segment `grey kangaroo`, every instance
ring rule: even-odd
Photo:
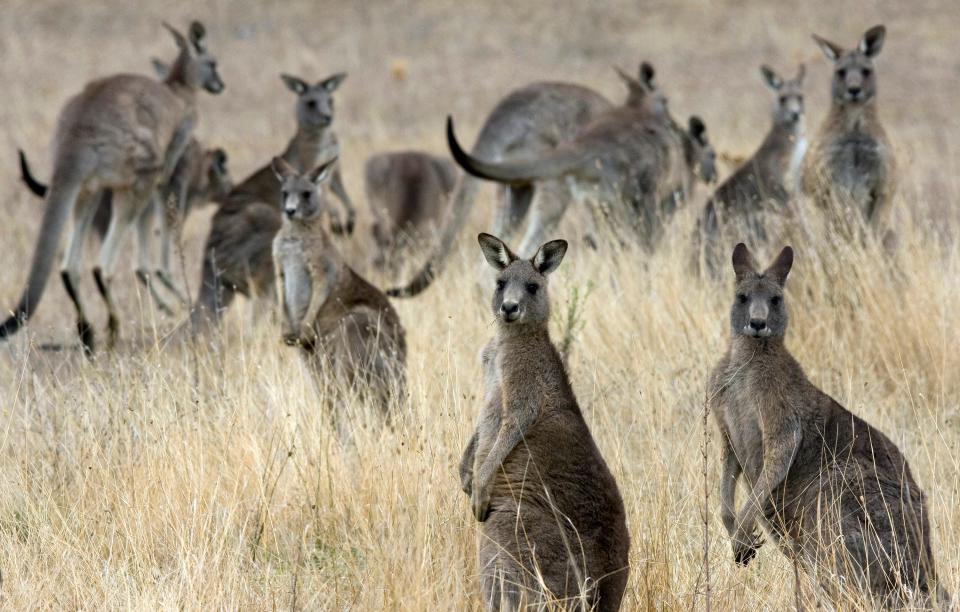
[[[886,228],[897,179],[895,155],[877,112],[877,78],[874,68],[874,59],[880,54],[885,38],[885,27],[879,24],[865,33],[856,49],[847,50],[818,36],[812,36],[829,60],[835,62],[831,88],[831,108],[805,159],[802,177],[802,190],[820,207],[838,213],[844,221],[849,221],[848,213],[853,212],[880,236]]]
[[[929,511],[905,457],[889,438],[814,386],[783,344],[788,321],[784,287],[793,262],[793,250],[787,246],[766,270],[759,271],[746,245],[738,243],[732,256],[737,285],[730,318],[732,336],[729,347],[709,378],[708,400],[722,434],[721,512],[724,526],[731,538],[734,561],[745,566],[762,546],[755,527],[759,521],[788,557],[795,559],[836,600],[847,594],[844,586],[885,606],[936,596],[941,603],[948,601],[944,592],[938,589],[930,538]],[[735,505],[736,483],[742,475],[749,490],[738,511]]]
[[[216,324],[238,293],[248,297],[273,295],[274,275],[271,246],[282,222],[280,187],[269,163],[233,188],[215,214],[205,245],[199,296],[191,320],[194,330],[201,330],[211,324]],[[281,75],[284,85],[297,95],[296,109],[297,130],[281,157],[300,172],[305,172],[325,161],[339,155],[339,145],[332,128],[334,108],[333,94],[346,77],[346,73],[338,73],[311,85],[297,77]],[[355,209],[343,185],[339,165],[332,169],[328,185],[347,211],[347,221],[344,225],[335,209],[327,207],[324,212],[329,215],[333,233],[351,233],[354,225]]]
[[[629,538],[622,499],[616,482],[595,444],[548,331],[549,311],[547,280],[561,262],[568,245],[563,239],[545,243],[530,260],[518,258],[501,240],[489,234],[478,235],[483,255],[498,274],[491,307],[497,322],[497,332],[483,352],[486,391],[483,409],[459,467],[463,489],[470,497],[474,517],[482,523],[478,557],[482,593],[487,610],[514,610],[553,598],[574,609],[612,611],[620,608],[629,572]]]
[[[163,83],[144,76],[124,74],[90,82],[81,93],[70,99],[61,113],[53,141],[53,171],[44,214],[26,287],[12,315],[0,327],[0,338],[14,334],[34,312],[44,292],[63,227],[71,213],[75,222],[63,260],[61,278],[77,312],[77,329],[85,352],[89,355],[95,351],[95,335],[77,290],[82,267],[82,250],[91,222],[101,201],[97,196],[104,188],[113,190],[112,216],[93,275],[108,312],[109,345],[115,344],[120,326],[110,290],[120,246],[128,230],[137,224],[141,263],[148,254],[149,237],[137,222],[154,197],[155,190],[169,180],[186,147],[197,119],[195,92],[201,88],[216,94],[225,88],[217,72],[215,59],[206,51],[204,26],[194,21],[187,37],[165,23],[181,51]]]

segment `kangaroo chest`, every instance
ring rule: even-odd
[[[777,398],[764,388],[762,373],[747,372],[744,376],[729,387],[725,395],[722,419],[731,444],[745,476],[751,484],[757,480],[763,465],[763,430],[770,427],[769,421],[777,417],[774,411],[782,409]]]
[[[306,266],[301,250],[296,242],[285,239],[280,242],[278,250],[278,261],[283,273],[283,279],[282,288],[286,315],[289,321],[295,325],[299,325],[305,315],[311,299],[313,281]]]

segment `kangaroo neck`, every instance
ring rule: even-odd
[[[196,95],[196,87],[192,85],[188,84],[186,67],[189,60],[185,54],[181,53],[170,69],[169,73],[163,82],[177,97],[187,102],[190,106],[194,106]]]
[[[284,160],[294,165],[302,171],[309,170],[320,161],[317,158],[320,153],[330,127],[320,127],[300,125],[293,137],[288,144],[282,156]]]
[[[869,132],[877,120],[876,97],[861,103],[855,103],[839,100],[834,100],[831,107],[829,124],[834,126],[841,127],[844,132]]]
[[[802,128],[799,123],[794,126],[787,126],[780,124],[773,124],[754,158],[769,174],[782,175],[788,171],[796,148],[802,140]]]
[[[729,352],[731,365],[735,367],[740,367],[762,363],[767,364],[778,361],[787,354],[783,337],[756,338],[735,334],[731,340]]]
[[[527,349],[534,346],[552,345],[546,325],[518,325],[506,323],[499,321],[496,336],[498,344],[502,349],[509,350],[519,348]]]

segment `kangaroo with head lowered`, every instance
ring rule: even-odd
[[[216,324],[237,293],[249,297],[273,294],[274,276],[271,246],[282,222],[282,212],[277,203],[281,200],[280,187],[269,163],[232,189],[214,216],[204,249],[200,294],[190,320],[195,330],[212,323]],[[346,73],[338,73],[311,85],[297,77],[281,75],[284,84],[297,95],[296,109],[297,131],[280,157],[300,172],[309,171],[324,161],[339,157],[339,144],[332,127],[334,107],[333,94],[346,77]],[[338,165],[331,168],[330,187],[346,209],[347,221],[343,224],[336,210],[327,206],[325,211],[330,217],[332,230],[336,233],[352,232],[356,211],[346,192]]]
[[[416,151],[399,151],[377,154],[369,158],[365,165],[365,193],[374,221],[372,232],[378,251],[373,262],[380,268],[390,263],[394,267],[400,264],[400,250],[408,250],[418,242],[427,238],[440,224],[456,180],[456,168],[451,160]]]
[[[563,239],[542,244],[532,259],[519,259],[501,240],[489,234],[478,235],[483,255],[498,274],[491,307],[497,320],[497,334],[482,352],[485,376],[485,400],[477,425],[460,463],[462,489],[470,495],[474,517],[482,523],[478,556],[483,600],[488,610],[514,610],[559,598],[584,610],[613,611],[620,607],[628,575],[629,535],[620,491],[592,437],[577,402],[560,357],[549,336],[548,276],[559,267],[568,245]]]
[[[280,157],[273,159],[272,167],[281,184],[283,223],[272,244],[277,291],[281,299],[284,342],[299,346],[313,359],[318,370],[328,368],[338,380],[347,385],[356,386],[361,393],[373,397],[385,410],[391,396],[403,393],[406,346],[404,331],[397,314],[383,293],[357,274],[342,258],[324,227],[324,211],[329,205],[321,187],[330,180],[337,158],[329,160],[306,173],[301,173]]]
[[[897,179],[894,152],[880,121],[877,109],[877,79],[873,64],[884,43],[885,27],[879,24],[866,32],[855,50],[847,50],[818,36],[812,36],[827,58],[834,62],[831,92],[831,108],[804,162],[801,186],[804,193],[811,197],[818,206],[841,213],[848,222],[847,213],[854,212],[870,227],[879,234],[885,231]]]
[[[144,76],[123,74],[89,83],[83,91],[68,102],[61,113],[53,141],[53,173],[41,227],[26,288],[12,316],[0,325],[0,338],[15,333],[34,312],[44,292],[62,230],[72,212],[73,228],[63,260],[61,275],[67,292],[76,307],[78,331],[86,353],[94,352],[94,335],[78,292],[85,239],[100,202],[99,193],[105,189],[113,190],[112,217],[93,273],[99,291],[107,306],[109,342],[114,343],[118,334],[118,318],[110,290],[121,243],[129,229],[137,224],[141,264],[148,258],[149,233],[137,221],[154,197],[156,188],[169,180],[189,141],[197,118],[195,95],[200,87],[217,94],[225,88],[217,73],[215,59],[205,50],[205,28],[198,22],[192,22],[188,37],[166,24],[181,51],[163,83]]]
[[[930,542],[929,511],[904,455],[889,438],[814,386],[783,344],[788,320],[784,287],[793,262],[793,250],[787,246],[768,269],[759,271],[746,245],[739,243],[732,254],[737,288],[730,316],[732,338],[727,351],[710,376],[708,400],[723,436],[721,508],[723,524],[731,538],[735,562],[746,566],[761,544],[755,529],[760,521],[787,556],[798,561],[835,600],[854,593],[887,606],[916,597],[938,597],[941,603],[946,601],[944,591],[939,591]],[[750,489],[738,512],[735,506],[736,483],[742,475]]]
[[[804,135],[804,109],[803,86],[805,67],[801,63],[795,77],[789,80],[784,79],[768,66],[760,66],[763,79],[776,95],[771,128],[755,154],[721,184],[708,201],[698,226],[698,239],[703,240],[705,261],[712,270],[719,259],[718,250],[724,228],[728,225],[736,226],[738,230],[746,230],[749,236],[758,240],[767,239],[762,217],[769,212],[782,212],[794,192],[793,184],[807,145]]]

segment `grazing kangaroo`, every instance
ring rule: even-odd
[[[704,243],[704,258],[710,269],[714,270],[719,259],[719,244],[723,243],[721,233],[726,225],[732,224],[752,238],[764,241],[768,236],[763,222],[766,212],[783,212],[794,191],[791,181],[796,179],[797,171],[806,149],[807,144],[804,134],[804,109],[803,86],[805,67],[801,63],[795,77],[790,80],[783,79],[773,69],[761,65],[761,73],[765,82],[776,94],[771,127],[758,150],[724,182],[717,189],[706,205],[698,226],[698,237]]]
[[[820,207],[840,213],[849,222],[848,212],[855,210],[866,224],[879,234],[885,231],[897,179],[894,152],[880,121],[877,110],[877,80],[872,61],[881,51],[885,36],[885,26],[879,25],[867,30],[856,50],[846,50],[818,36],[812,36],[827,58],[835,63],[832,84],[831,108],[804,162],[801,188]]]
[[[277,203],[281,200],[280,187],[269,163],[232,189],[213,218],[205,246],[199,297],[190,321],[196,331],[218,321],[237,293],[246,296],[273,295],[274,275],[271,246],[282,222],[282,212]],[[283,83],[297,95],[296,110],[297,130],[280,157],[299,171],[306,172],[324,161],[339,156],[339,144],[332,128],[334,103],[333,94],[346,77],[346,73],[337,73],[311,86],[297,76],[281,75]],[[356,211],[345,190],[338,165],[331,170],[330,187],[347,210],[347,222],[343,225],[337,212],[330,207],[326,207],[334,233],[352,233]]]
[[[568,244],[557,239],[542,245],[531,260],[519,259],[500,239],[488,234],[478,235],[483,255],[498,274],[492,305],[498,332],[483,351],[486,393],[476,430],[462,458],[460,471],[463,488],[470,496],[474,517],[482,523],[478,555],[482,594],[487,610],[516,609],[555,598],[584,610],[613,611],[620,607],[628,575],[629,536],[622,499],[616,483],[594,441],[578,405],[560,357],[549,336],[548,276],[560,265]]]
[[[168,76],[162,83],[141,75],[118,75],[89,83],[83,91],[68,102],[61,113],[54,138],[54,168],[41,227],[26,288],[12,316],[0,325],[0,338],[14,334],[35,311],[45,289],[63,226],[72,212],[75,222],[63,260],[61,275],[67,292],[76,307],[78,332],[87,355],[94,353],[95,338],[77,289],[82,265],[82,247],[100,201],[96,196],[103,189],[113,190],[112,217],[93,275],[108,311],[109,344],[116,342],[119,324],[110,289],[122,240],[130,228],[137,224],[141,265],[148,257],[149,237],[137,221],[151,201],[158,186],[167,183],[187,145],[197,118],[195,94],[201,87],[214,94],[225,89],[217,73],[215,60],[204,46],[205,28],[198,22],[192,22],[188,38],[165,23],[181,50]]]
[[[187,299],[172,280],[170,269],[170,255],[173,242],[179,242],[184,221],[191,210],[198,206],[223,200],[232,187],[232,183],[227,166],[227,154],[220,148],[204,150],[196,138],[191,138],[169,181],[160,191],[160,197],[142,213],[149,219],[154,214],[160,219],[161,261],[154,275],[185,304]],[[102,242],[109,226],[112,203],[112,190],[106,189],[99,194],[99,203],[91,225]],[[22,178],[34,194],[45,197],[48,187],[33,177],[24,153],[20,150],[20,157]],[[149,270],[138,269],[136,273],[138,278],[150,291],[160,310],[169,313],[173,312],[157,293],[149,278]],[[158,214],[156,210],[159,204],[164,214]]]
[[[708,386],[708,400],[718,423],[723,439],[721,493],[723,524],[731,538],[735,562],[746,566],[761,545],[755,526],[760,520],[787,556],[797,560],[835,599],[841,597],[843,584],[886,605],[909,599],[911,593],[946,601],[945,593],[936,590],[937,581],[930,541],[929,512],[905,457],[891,440],[813,385],[783,344],[788,320],[783,288],[793,263],[793,250],[787,246],[768,269],[759,272],[747,247],[741,242],[734,250],[732,260],[736,278],[736,295],[730,314],[732,336],[727,352],[713,371]],[[737,512],[735,506],[736,482],[743,475],[750,491]]]
[[[372,234],[379,250],[374,261],[377,266],[382,267],[388,263],[398,264],[398,250],[428,237],[440,224],[456,180],[456,168],[451,160],[416,151],[402,151],[373,155],[365,163],[365,192],[374,220]]]
[[[272,167],[281,183],[284,219],[282,227],[273,242],[274,265],[277,272],[277,292],[281,299],[284,342],[300,346],[314,361],[318,371],[328,368],[336,378],[346,384],[358,386],[361,393],[371,395],[385,410],[392,395],[403,392],[406,348],[404,331],[397,314],[383,293],[357,274],[343,259],[323,227],[323,211],[329,205],[320,187],[330,180],[337,161],[335,157],[303,175],[281,158],[273,159]]]

